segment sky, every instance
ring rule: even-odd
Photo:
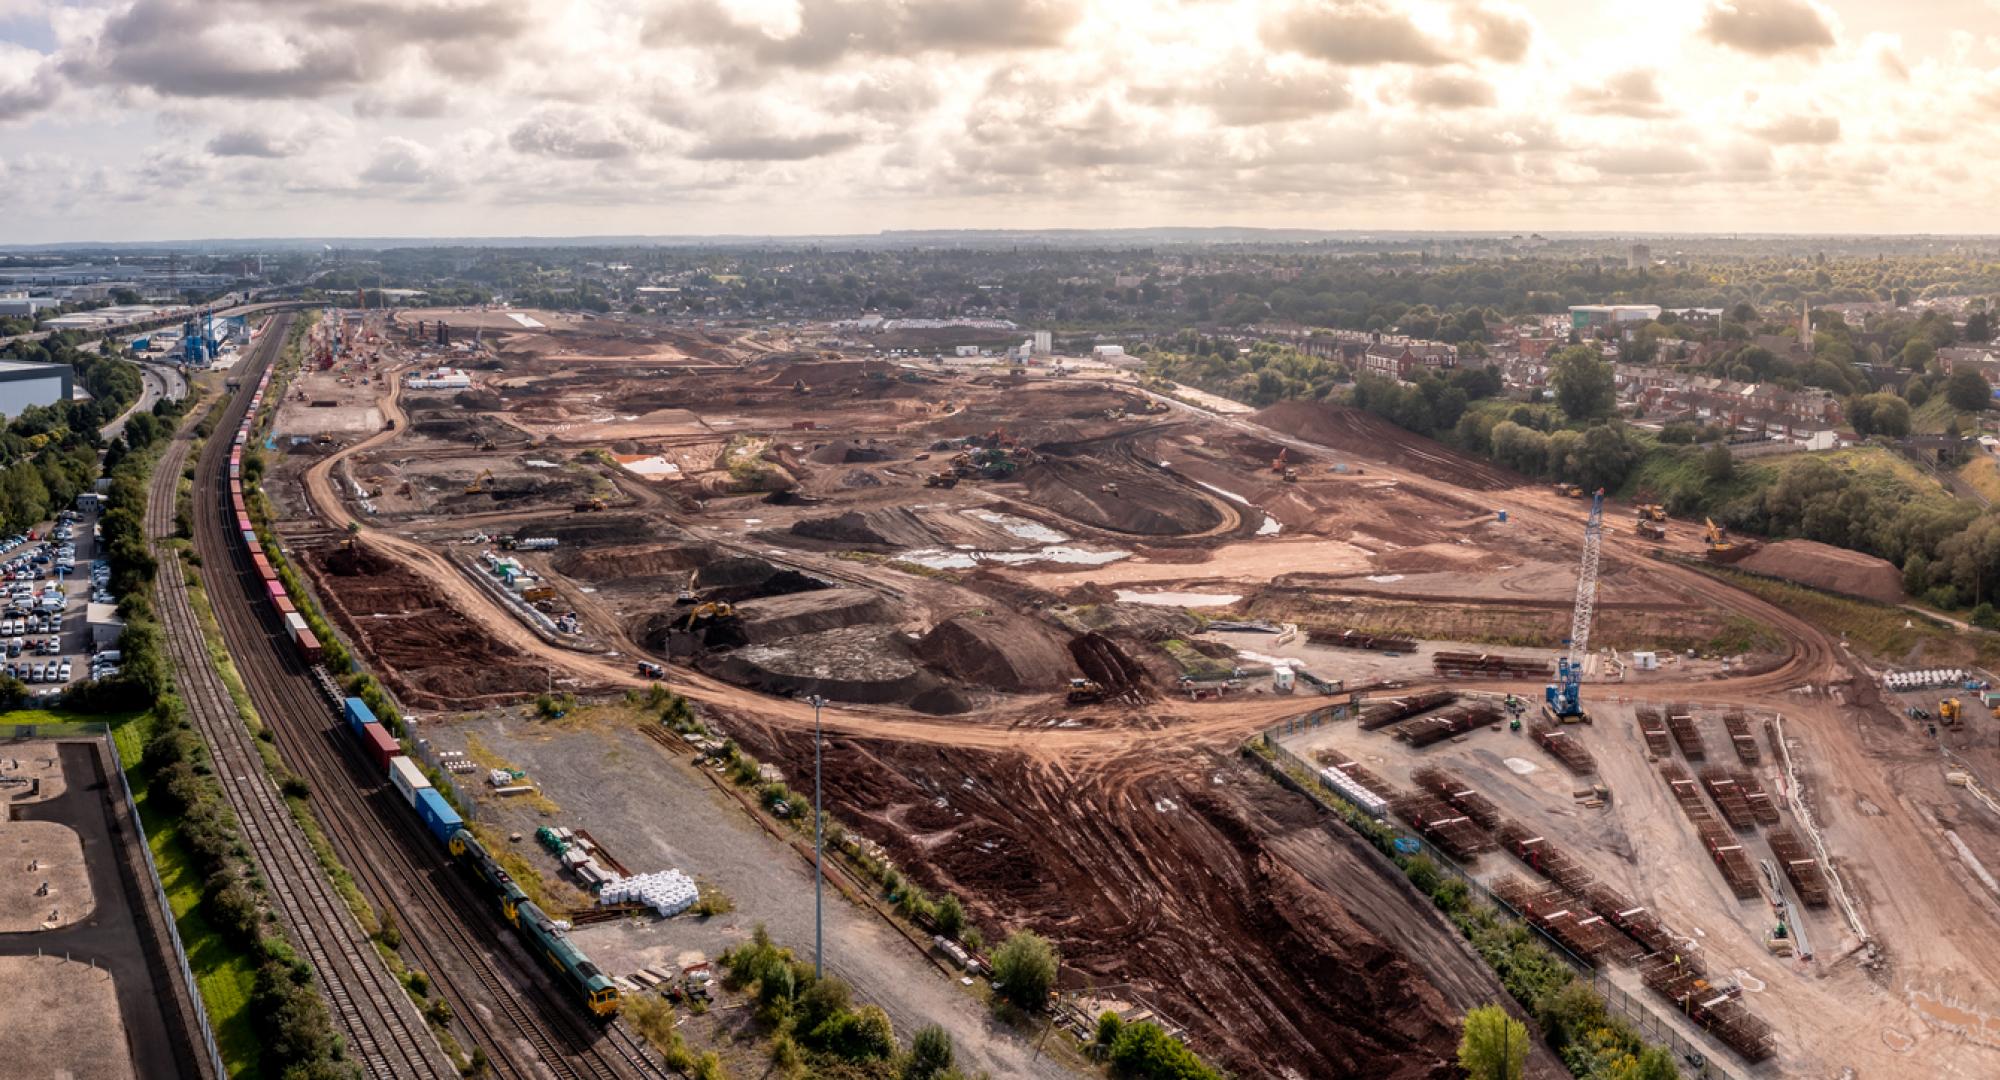
[[[821,234],[916,228],[1212,226],[1670,232],[2000,232],[2000,142],[1988,137],[2000,98],[2000,0],[1087,0],[119,0],[113,3],[0,0],[0,244],[224,237]]]

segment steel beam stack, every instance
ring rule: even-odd
[[[1743,765],[1754,768],[1760,763],[1760,753],[1756,740],[1751,732],[1749,720],[1743,713],[1731,713],[1724,716],[1724,722],[1731,741]]]
[[[1544,722],[1532,724],[1531,733],[1535,741],[1577,775],[1590,775],[1596,772],[1595,762],[1588,752],[1569,731]]]
[[[1412,778],[1420,787],[1442,799],[1487,829],[1496,829],[1506,820],[1494,803],[1454,775],[1436,767],[1426,766],[1415,771]]]
[[[1669,728],[1683,755],[1691,762],[1705,761],[1705,746],[1691,709],[1686,706],[1673,706],[1668,717]]]
[[[1548,883],[1534,883],[1509,875],[1494,883],[1494,893],[1565,947],[1571,953],[1586,960],[1629,959],[1632,951],[1614,927],[1579,898],[1560,886]]]
[[[1802,902],[1809,907],[1822,908],[1829,904],[1829,894],[1823,873],[1818,861],[1798,835],[1788,828],[1776,828],[1771,831],[1769,838],[1774,855],[1799,895]]]
[[[1734,778],[1719,766],[1710,765],[1704,768],[1700,775],[1704,786],[1730,827],[1739,831],[1754,831],[1757,823],[1744,791]]]
[[[1345,630],[1329,627],[1308,628],[1307,639],[1310,644],[1374,651],[1389,651],[1408,652],[1416,650],[1417,642],[1413,639],[1365,633],[1350,629]]]
[[[1461,678],[1520,678],[1543,679],[1552,676],[1552,665],[1550,661],[1524,657],[1513,657],[1497,654],[1458,652],[1437,652],[1433,658],[1434,670],[1438,675]]]
[[[1760,1062],[1772,1056],[1775,1051],[1770,1026],[1751,1013],[1741,1000],[1739,988],[1717,986],[1696,970],[1664,954],[1656,954],[1641,965],[1641,976],[1646,985],[1672,1002],[1675,1009],[1724,1042],[1750,1062]]]
[[[1429,691],[1378,702],[1365,706],[1356,720],[1360,730],[1372,731],[1450,704],[1458,700],[1458,694],[1448,691]]]
[[[1657,708],[1647,706],[1638,708],[1635,712],[1637,722],[1650,753],[1659,758],[1669,758],[1672,753],[1667,726],[1663,716]]]
[[[1455,860],[1470,864],[1481,854],[1494,849],[1496,845],[1491,836],[1473,820],[1432,795],[1418,793],[1400,796],[1391,802],[1395,812]]]
[[[1741,789],[1752,813],[1760,824],[1775,826],[1781,822],[1780,810],[1774,797],[1763,789],[1761,782],[1749,770],[1732,770],[1731,775]]]
[[[1406,721],[1396,728],[1395,737],[1417,748],[1423,748],[1489,724],[1497,723],[1501,718],[1501,710],[1490,704],[1481,702],[1461,705],[1434,715]]]

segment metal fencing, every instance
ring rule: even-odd
[[[1609,1010],[1627,1019],[1639,1034],[1669,1049],[1684,1065],[1684,1074],[1711,1080],[1741,1080],[1737,1073],[1714,1062],[1715,1049],[1692,1038],[1642,1000],[1636,998],[1585,959],[1577,956],[1442,852],[1427,844],[1424,853],[1439,869],[1463,882],[1472,897],[1490,906],[1505,917],[1529,929],[1543,946],[1587,979]],[[1273,726],[1262,733],[1261,742],[1276,762],[1305,792],[1359,832],[1368,816],[1320,779],[1317,768],[1282,744],[1282,739],[1346,718],[1350,707],[1344,704],[1319,709]],[[1369,849],[1394,867],[1392,858],[1370,842]]]
[[[100,723],[57,723],[13,726],[13,739],[59,739],[86,738],[101,739],[108,753],[112,769],[116,774],[130,820],[139,833],[136,840],[141,852],[155,899],[160,908],[181,978],[197,1018],[204,1053],[214,1076],[220,1078],[228,1076],[215,1042],[213,1028],[179,933],[174,914],[144,832],[144,828],[116,741],[107,725]]]

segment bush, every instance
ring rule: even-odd
[[[1058,957],[1056,950],[1047,940],[1029,930],[1021,930],[1010,936],[995,952],[992,963],[996,988],[1002,997],[1028,1012],[1038,1012],[1045,1007],[1057,973]]]
[[[954,1048],[949,1034],[936,1024],[927,1024],[916,1032],[912,1040],[910,1054],[902,1072],[902,1080],[934,1080],[950,1070],[954,1063]]]
[[[1111,1047],[1109,1061],[1114,1075],[1152,1080],[1222,1080],[1221,1074],[1203,1063],[1195,1054],[1149,1021],[1122,1025]]]
[[[955,895],[947,894],[936,901],[933,910],[933,917],[941,934],[949,938],[957,939],[964,927],[964,911],[961,903]]]

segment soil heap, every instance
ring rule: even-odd
[[[953,680],[1009,692],[1042,691],[1063,688],[1078,672],[1062,634],[1036,619],[1010,613],[955,616],[940,623],[915,646],[917,656]]]

